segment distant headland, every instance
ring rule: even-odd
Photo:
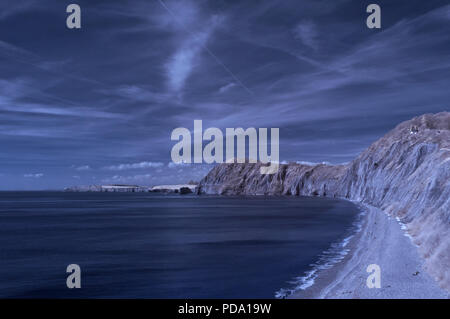
[[[197,193],[197,185],[193,182],[186,184],[167,185],[147,186],[131,185],[123,184],[101,185],[74,186],[63,189],[68,192],[129,192],[144,192],[167,193],[175,193],[182,194]]]

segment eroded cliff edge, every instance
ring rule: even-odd
[[[272,175],[262,175],[259,170],[260,164],[222,164],[215,167],[201,181],[198,189],[199,193],[230,195],[297,195],[341,197],[366,203],[379,208],[403,222],[425,261],[425,267],[443,288],[450,289],[450,112],[443,112],[435,114],[426,114],[400,124],[373,144],[348,165],[327,165],[321,164],[312,166],[292,163],[280,165],[278,172]]]

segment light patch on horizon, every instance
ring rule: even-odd
[[[192,163],[180,163],[170,162],[167,164],[168,168],[176,168],[185,167],[189,167],[195,165]]]
[[[102,168],[105,170],[120,171],[124,170],[137,169],[154,168],[158,168],[163,166],[165,165],[161,162],[151,162],[146,161],[142,162],[136,163],[121,164],[108,166]]]
[[[81,166],[74,168],[78,171],[86,171],[91,170],[91,167],[88,165],[85,165]]]
[[[138,174],[136,175],[125,176],[119,175],[115,175],[111,177],[102,179],[102,182],[107,183],[146,183],[148,184],[151,180],[153,176],[152,174]]]
[[[42,177],[45,175],[42,173],[32,173],[30,174],[24,174],[23,176],[26,178],[35,178],[37,179]]]

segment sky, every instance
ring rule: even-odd
[[[0,190],[60,189],[74,185],[105,184],[128,184],[149,185],[181,183],[202,178],[212,166],[204,164],[173,164],[169,153],[176,142],[170,139],[172,130],[180,126],[193,130],[194,120],[203,120],[203,127],[280,128],[280,161],[293,161],[343,163],[350,161],[371,144],[400,122],[421,114],[450,110],[450,6],[447,1],[399,0],[380,1],[340,0],[251,1],[87,0],[1,0],[0,6]],[[81,6],[81,29],[68,29],[66,7],[73,2]],[[368,29],[366,8],[372,2],[381,6],[381,29]]]

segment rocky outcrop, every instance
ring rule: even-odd
[[[150,192],[173,193],[182,194],[182,195],[196,192],[197,186],[198,185],[190,184],[180,184],[178,185],[165,185],[153,186],[150,190]]]
[[[389,214],[400,219],[406,226],[425,261],[425,267],[443,288],[450,289],[450,112],[443,112],[436,114],[426,114],[402,123],[373,144],[349,164],[332,166],[323,164],[315,165],[288,164],[280,165],[278,172],[272,175],[262,175],[259,170],[260,164],[221,164],[212,169],[200,183],[198,189],[199,193],[238,195],[296,195],[340,197],[363,202],[380,208]]]

